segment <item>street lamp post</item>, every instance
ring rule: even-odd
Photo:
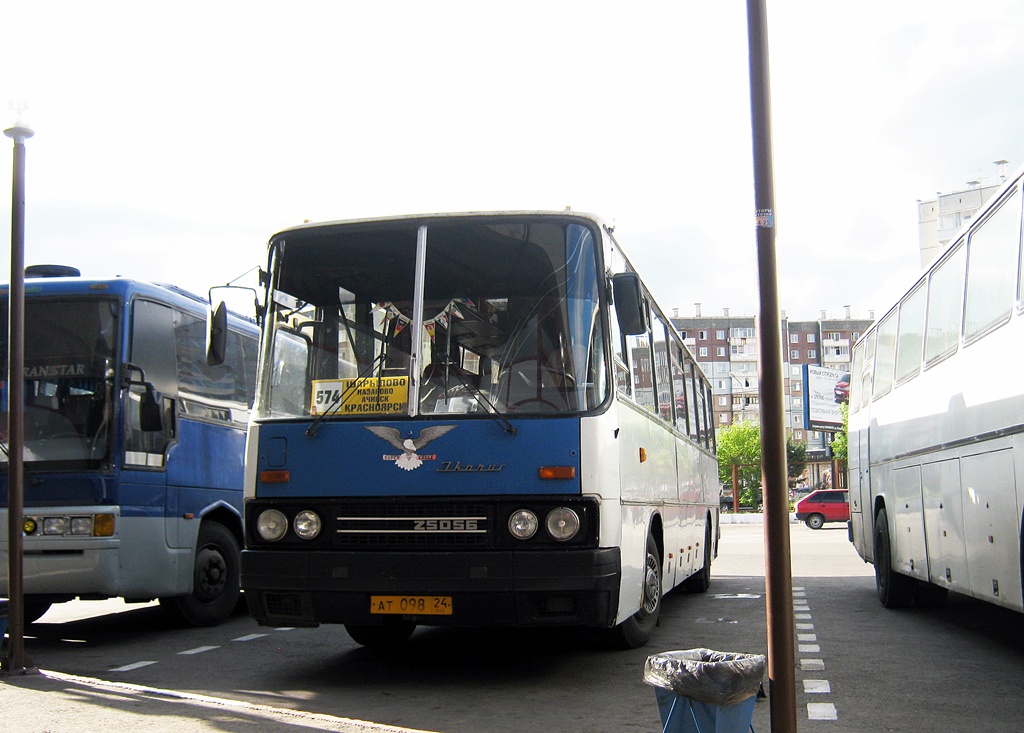
[[[24,506],[23,439],[24,425],[24,269],[25,141],[34,134],[32,130],[20,125],[4,130],[5,135],[14,140],[13,182],[12,187],[11,266],[9,292],[9,367],[7,376],[8,392],[8,555],[9,559],[8,586],[9,646],[3,669],[7,675],[29,672],[24,647],[23,559],[22,517]]]

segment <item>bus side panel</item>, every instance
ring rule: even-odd
[[[615,623],[621,623],[639,609],[641,600],[647,537],[653,512],[650,502],[654,496],[653,486],[650,480],[650,467],[640,460],[640,448],[650,446],[650,419],[638,408],[628,402],[617,400],[614,407],[618,414],[620,428],[617,439],[617,451],[619,458],[619,480],[621,495],[619,522],[622,534],[621,547],[621,577],[619,595],[619,609]]]
[[[968,552],[967,559],[971,593],[976,597],[1001,605],[1021,609],[1021,577],[1019,544],[1020,540],[1019,511],[1017,506],[1013,464],[1013,451],[1008,449],[961,457],[961,465],[964,493],[964,525]]]
[[[950,459],[922,465],[923,504],[929,565],[929,581],[937,585],[967,591],[968,585],[959,460]]]
[[[195,547],[199,528],[199,519],[209,507],[222,502],[233,508],[239,519],[236,528],[240,534],[243,492],[243,460],[245,436],[242,430],[190,420],[179,420],[179,440],[168,449],[167,468],[167,540],[170,547],[191,549]],[[192,584],[190,576],[187,590]]]
[[[894,506],[888,508],[888,512],[894,516],[894,532],[892,536],[894,547],[894,569],[903,574],[927,581],[928,569],[922,506],[921,469],[917,464],[896,469],[893,472]]]

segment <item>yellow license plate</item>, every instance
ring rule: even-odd
[[[453,615],[452,598],[448,596],[414,596],[389,595],[385,596],[371,596],[371,614],[426,615]]]

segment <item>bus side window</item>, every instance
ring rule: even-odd
[[[631,395],[631,381],[629,372],[627,352],[624,339],[612,304],[609,314],[609,324],[612,358],[612,365],[615,390],[619,393],[626,395]]]
[[[673,392],[676,409],[675,425],[677,430],[684,434],[689,434],[687,401],[683,367],[684,359],[681,349],[678,344],[672,343],[670,347],[670,351]]]
[[[175,406],[177,395],[177,376],[173,312],[171,308],[151,301],[137,300],[133,305],[130,356],[129,361],[141,369],[147,382],[155,388],[162,415],[162,430],[157,432],[144,430],[140,422],[141,400],[144,388],[132,385],[128,390],[125,403],[125,439],[126,464],[143,465],[150,467],[163,467],[163,453],[175,434]]]

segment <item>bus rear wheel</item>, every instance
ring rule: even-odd
[[[662,572],[661,557],[656,543],[652,536],[648,535],[646,546],[645,567],[640,609],[622,623],[612,629],[610,641],[616,648],[631,649],[640,647],[647,643],[657,626],[660,613],[662,594]]]
[[[240,596],[240,569],[239,546],[233,534],[222,524],[206,521],[201,525],[196,547],[193,571],[193,588],[190,594],[160,599],[161,605],[169,610],[176,619],[192,626],[215,626],[227,619],[236,607]]]
[[[912,601],[916,583],[914,579],[896,572],[892,568],[892,556],[886,509],[882,507],[876,515],[874,527],[874,565],[878,597],[882,605],[887,608],[900,608],[908,606]]]

